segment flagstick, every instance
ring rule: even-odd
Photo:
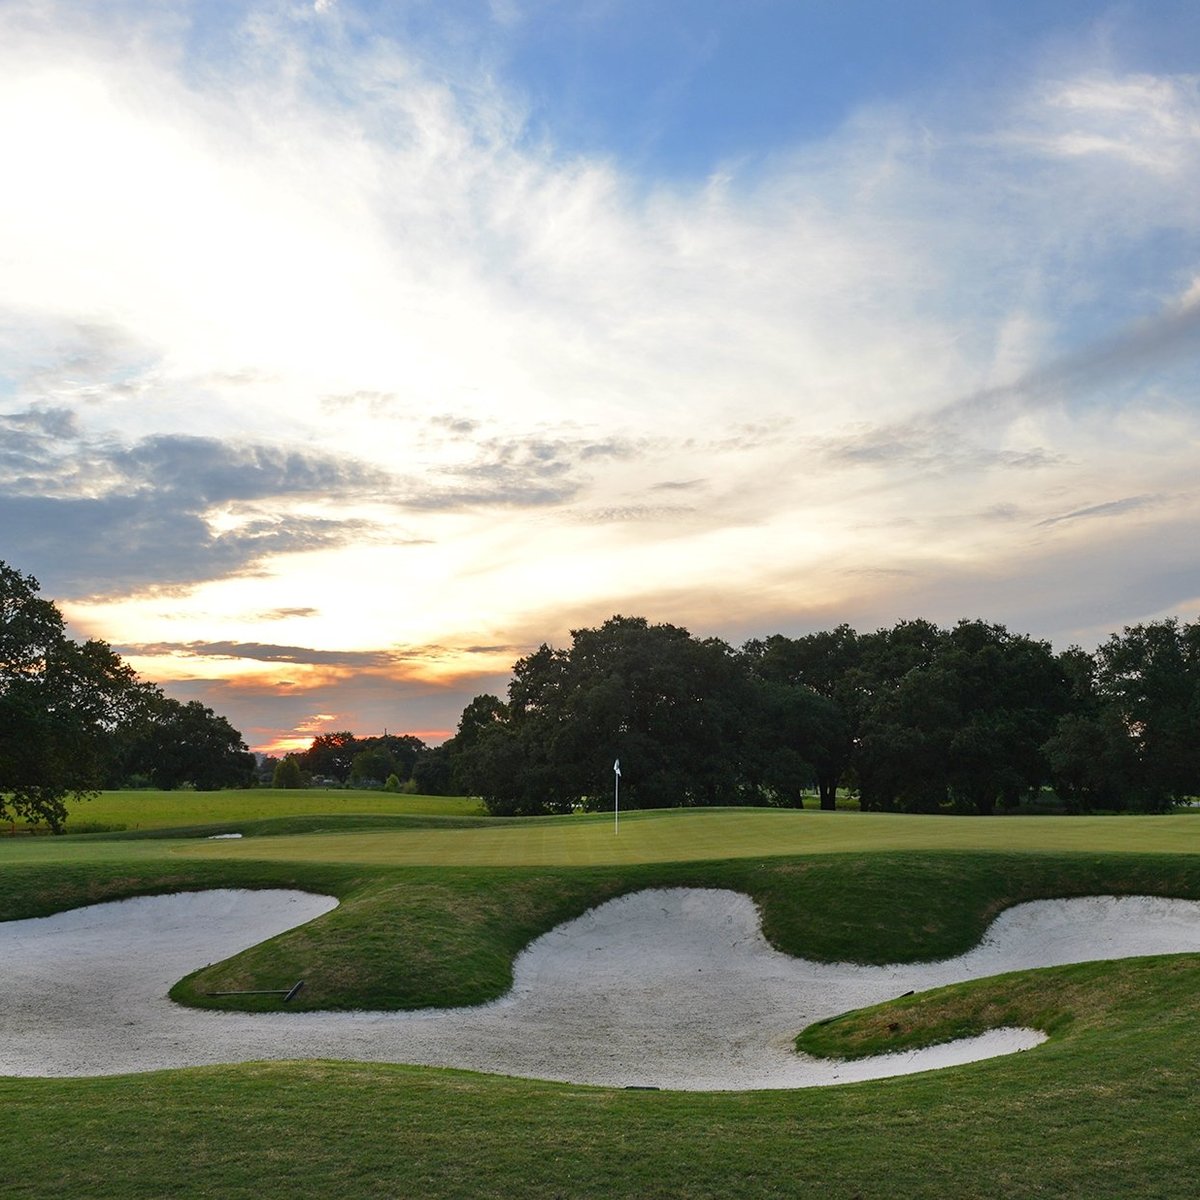
[[[620,775],[617,771],[614,775],[614,834],[619,836],[619,787]]]

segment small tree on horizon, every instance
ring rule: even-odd
[[[272,778],[272,784],[273,788],[290,789],[300,789],[303,785],[303,780],[300,765],[295,755],[289,754],[282,759],[276,766]]]

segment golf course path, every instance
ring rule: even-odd
[[[765,943],[755,905],[746,896],[725,890],[669,889],[639,892],[604,904],[535,940],[517,960],[513,990],[501,1000],[477,1008],[409,1013],[217,1013],[184,1009],[165,998],[168,988],[184,974],[329,911],[334,900],[298,892],[214,891],[132,899],[0,926],[0,1075],[85,1076],[267,1059],[323,1058],[412,1063],[590,1084],[704,1090],[791,1088],[875,1078],[957,1064],[1032,1047],[1044,1038],[1033,1030],[1000,1030],[965,1042],[849,1063],[816,1060],[794,1053],[793,1036],[811,1022],[910,992],[1013,970],[1137,955],[1200,951],[1200,902],[1140,897],[1096,897],[1022,904],[999,915],[978,947],[951,961],[878,967],[815,963],[784,956]]]

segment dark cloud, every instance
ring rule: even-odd
[[[468,462],[406,479],[352,458],[297,448],[182,435],[153,435],[127,445],[84,438],[70,409],[35,405],[0,418],[0,555],[37,575],[53,594],[108,595],[180,587],[251,571],[268,556],[326,549],[370,538],[394,545],[426,543],[364,521],[289,512],[296,502],[372,501],[415,512],[490,507],[533,507],[573,500],[583,485],[585,463],[630,455],[632,448],[618,440],[539,438],[483,441]],[[232,528],[218,530],[205,518],[220,507],[240,518]]]
[[[397,656],[387,651],[367,651],[319,650],[307,647],[232,641],[205,642],[194,641],[183,643],[165,642],[127,645],[115,647],[120,654],[141,657],[184,656],[200,658],[243,659],[266,662],[344,667],[359,669],[386,668],[397,663]]]
[[[36,405],[23,411],[7,414],[0,414],[0,429],[4,430],[6,443],[23,437],[29,440],[30,445],[42,445],[45,437],[61,438],[77,436],[77,421],[74,413],[68,406]]]
[[[431,426],[444,429],[453,435],[463,437],[471,435],[480,427],[480,423],[473,419],[457,417],[449,414],[444,414],[430,419]]]
[[[124,446],[84,439],[70,410],[38,406],[0,417],[0,554],[35,574],[53,594],[124,594],[153,587],[172,588],[244,572],[269,555],[325,549],[370,535],[373,527],[364,522],[291,514],[283,511],[289,501],[370,495],[391,483],[390,477],[359,462],[333,456],[259,445],[241,445],[205,437],[155,436]],[[232,529],[216,532],[204,515],[218,504],[241,509],[242,521]]]
[[[0,480],[8,480],[7,490],[22,492],[36,490],[48,484],[47,465],[58,461],[53,446],[68,443],[77,437],[77,423],[73,411],[63,406],[38,405],[19,412],[0,415]]]
[[[51,594],[84,595],[124,594],[154,588],[168,589],[242,573],[269,555],[312,551],[338,546],[370,535],[374,527],[364,522],[290,516],[256,518],[232,531],[215,534],[199,512],[176,499],[147,490],[135,494],[83,499],[0,496],[0,544],[4,558],[35,574]]]
[[[1200,355],[1200,302],[1194,302],[1132,324],[1073,353],[1069,353],[1007,385],[986,389],[959,399],[932,413],[929,421],[959,420],[993,413],[999,408],[1030,408],[1091,391],[1116,379],[1147,368],[1162,368],[1188,357]]]
[[[122,655],[150,658],[162,657],[233,660],[242,659],[272,663],[323,666],[346,669],[350,671],[392,671],[395,678],[406,677],[413,664],[459,660],[463,655],[490,656],[503,653],[516,657],[527,652],[529,647],[505,644],[458,647],[436,644],[391,647],[377,650],[324,650],[294,645],[233,641],[191,641],[176,642],[133,643],[113,647]]]
[[[261,621],[272,621],[293,618],[307,618],[319,615],[319,610],[311,607],[281,607],[254,614],[251,619]]]
[[[218,503],[245,502],[285,496],[328,496],[370,494],[391,489],[392,476],[357,460],[267,445],[242,445],[207,437],[171,435],[144,438],[129,448],[113,450],[107,457],[108,465],[122,475],[126,487],[153,487],[156,492],[182,495],[191,509]]]
[[[998,503],[976,514],[980,519],[990,522],[1011,522],[1017,520],[1021,515],[1022,510],[1016,505],[1011,503]]]

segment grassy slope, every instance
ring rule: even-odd
[[[842,1196],[1190,1196],[1200,1162],[1190,1137],[1190,1105],[1200,1049],[1194,1018],[1200,964],[1183,957],[1033,975],[952,988],[919,1018],[884,1014],[881,1039],[928,1040],[964,1022],[986,1023],[1025,1010],[1055,1033],[1050,1045],[1029,1054],[924,1077],[808,1092],[736,1095],[632,1094],[411,1069],[341,1064],[255,1065],[106,1080],[0,1081],[0,1097],[12,1146],[0,1159],[0,1195],[24,1196],[293,1195]],[[1035,853],[902,851],[701,861],[526,869],[381,866],[377,864],[179,857],[174,842],[55,841],[56,859],[29,844],[0,852],[0,915],[47,911],[98,896],[218,884],[303,885],[343,897],[337,912],[213,969],[205,980],[264,986],[303,974],[325,1002],[434,1003],[503,989],[514,952],[536,932],[608,895],[655,884],[729,885],[756,896],[773,942],[795,953],[876,961],[946,955],[967,947],[1001,906],[1035,896],[1122,890],[1200,896],[1200,857],[1189,854]],[[825,1029],[843,1051],[856,1052],[853,1022]]]
[[[412,814],[458,816],[483,816],[482,805],[475,799],[463,797],[432,797],[399,795],[376,791],[336,790],[285,790],[255,789],[200,792],[139,790],[102,792],[93,798],[69,803],[68,833],[73,825],[100,825],[131,830],[241,822],[285,815],[338,814]]]

